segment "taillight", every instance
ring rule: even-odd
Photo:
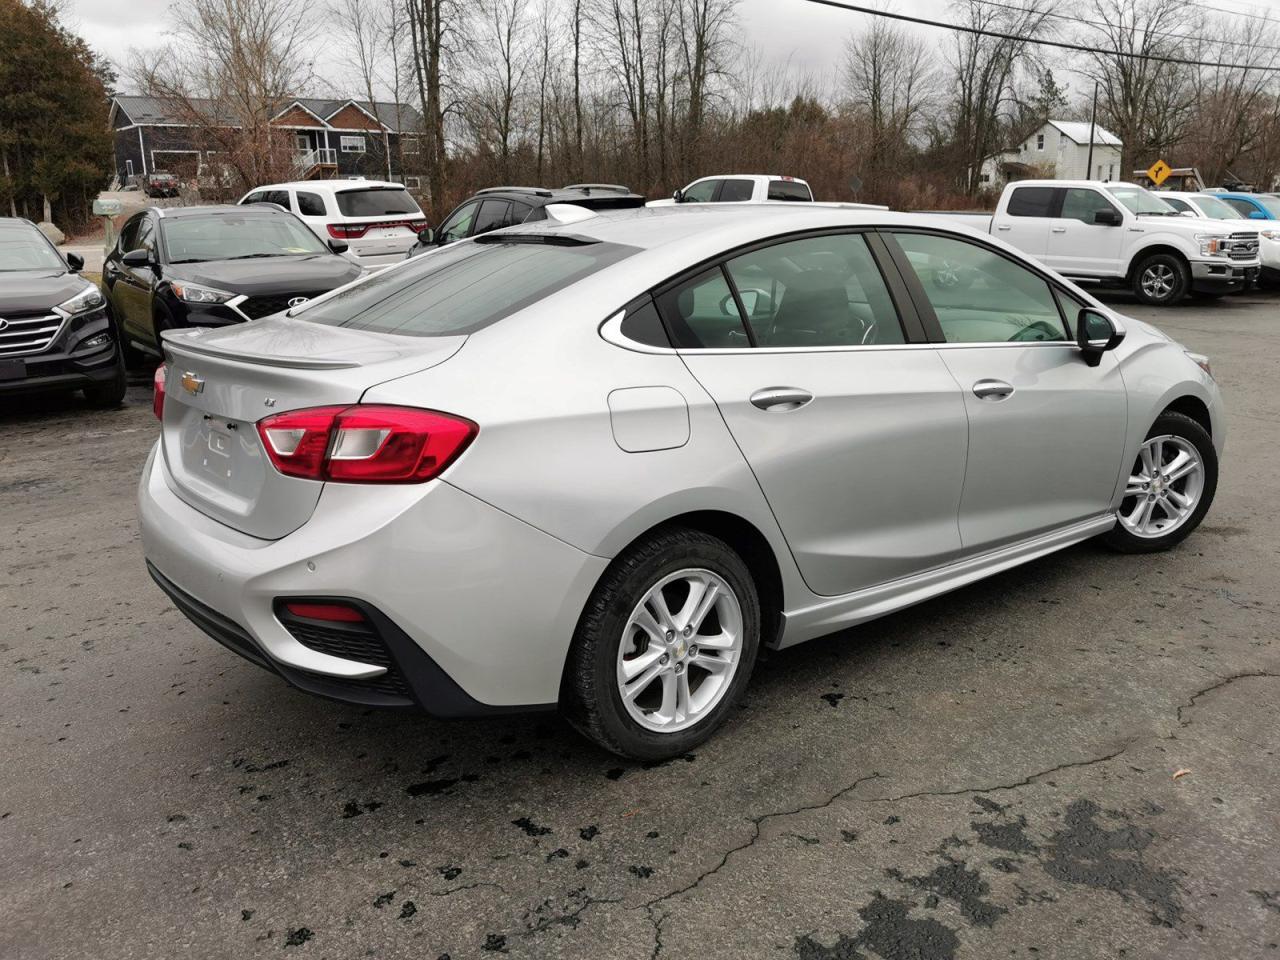
[[[310,408],[273,415],[256,424],[271,463],[284,475],[314,480],[359,483],[412,483],[428,481],[442,472],[466,447],[479,430],[476,424],[466,419],[434,411],[399,406],[357,405]]]
[[[332,223],[327,225],[327,229],[332,238],[343,240],[350,239],[357,239],[364,236],[369,228],[369,224],[344,224]]]
[[[407,225],[408,225],[410,229],[417,233],[428,228],[430,225],[429,221],[425,219],[409,221]]]
[[[162,420],[165,395],[165,366],[162,364],[156,368],[153,379],[153,412],[156,418]]]

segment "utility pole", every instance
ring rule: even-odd
[[[1096,116],[1098,89],[1098,82],[1095,80],[1092,102],[1087,165],[1085,179],[1091,179],[1093,167],[1092,161],[1095,136]]]

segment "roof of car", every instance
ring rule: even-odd
[[[311,191],[325,191],[338,192],[355,189],[406,189],[404,184],[388,181],[350,178],[346,179],[336,179],[284,182],[258,186],[246,192],[251,193],[267,190],[290,189],[303,189]]]
[[[553,203],[574,203],[590,198],[601,198],[614,199],[633,198],[643,203],[644,197],[621,185],[605,184],[583,184],[560,188],[550,188],[519,186],[503,186],[487,188],[476,192],[471,199],[479,197],[519,200],[537,207]]]
[[[194,216],[227,215],[245,216],[246,212],[271,215],[286,213],[277,205],[266,203],[256,203],[249,205],[228,204],[178,207],[158,207],[154,206],[147,208],[155,212],[163,219],[181,219]]]

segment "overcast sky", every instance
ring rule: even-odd
[[[849,32],[868,23],[869,17],[799,0],[740,0],[739,13],[743,39],[748,49],[758,49],[768,60],[789,61],[809,74],[826,76],[835,69],[840,59],[843,42]],[[69,24],[97,50],[123,65],[131,48],[150,48],[162,43],[170,0],[62,0]],[[895,8],[917,15],[946,19],[947,0],[901,0]],[[921,35],[939,41],[947,35],[941,31],[921,29]],[[325,79],[341,86],[339,76]]]

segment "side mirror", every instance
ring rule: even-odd
[[[144,248],[139,248],[126,252],[122,257],[122,262],[126,265],[132,267],[144,267],[149,265],[153,262],[151,252]]]
[[[1179,216],[1183,217],[1192,218],[1197,218],[1197,216],[1194,212],[1189,210],[1179,211]]]
[[[1252,219],[1264,220],[1269,219],[1266,213],[1259,210],[1254,210],[1249,213],[1249,218]]]
[[[343,254],[350,248],[348,243],[334,239],[328,239],[327,244],[331,251],[336,254]]]
[[[417,233],[417,238],[418,242],[424,245],[432,245],[435,241],[435,233],[432,228],[428,227],[421,230]]]
[[[1100,362],[1102,354],[1117,347],[1124,338],[1124,334],[1116,330],[1110,318],[1098,310],[1087,307],[1081,309],[1077,317],[1076,326],[1076,334],[1077,344],[1088,366],[1097,366]]]
[[[1123,219],[1121,214],[1113,208],[1106,208],[1095,211],[1093,218],[1094,225],[1115,226],[1121,226]]]
[[[74,253],[66,253],[65,259],[71,271],[76,273],[84,269],[84,260],[82,256]]]
[[[681,189],[676,189],[673,194],[673,199],[676,204],[684,202],[684,191]]]

